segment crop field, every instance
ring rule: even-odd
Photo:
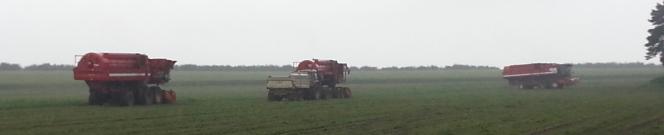
[[[507,86],[507,82],[500,77],[500,71],[478,70],[434,71],[377,71],[353,72],[347,86],[353,89],[353,97],[349,99],[289,102],[266,102],[265,78],[269,75],[286,75],[288,72],[209,72],[177,71],[172,74],[174,80],[162,88],[175,90],[178,95],[178,103],[171,105],[138,106],[126,107],[87,105],[87,88],[82,81],[73,81],[71,72],[0,72],[0,135],[40,134],[82,134],[86,135],[151,134],[312,134],[426,134],[449,135],[484,134],[510,135],[527,134],[623,135],[630,134],[664,134],[664,86],[650,81],[664,75],[664,69],[615,68],[611,69],[575,69],[576,75],[582,79],[579,85],[561,90],[522,90]]]

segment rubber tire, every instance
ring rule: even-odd
[[[341,87],[337,88],[334,88],[333,94],[333,98],[338,99],[343,98],[343,93],[342,95],[343,88],[339,88]]]
[[[520,88],[523,89],[527,90],[534,89],[534,86],[527,85],[523,84],[522,85],[521,83]]]
[[[313,93],[313,95],[312,99],[315,100],[319,100],[323,98],[321,92],[321,90],[319,89],[315,89]]]
[[[343,98],[351,98],[352,96],[352,92],[350,88],[344,88],[344,93],[345,97]]]
[[[134,92],[130,91],[126,91],[128,92],[120,93],[118,94],[119,98],[118,97],[119,101],[119,105],[122,106],[133,106],[135,102],[135,97]]]
[[[301,101],[302,97],[303,96],[299,93],[292,93],[287,96],[287,97],[289,101]]]
[[[100,97],[98,97],[98,96],[94,90],[90,90],[88,101],[88,104],[91,105],[100,105]]]
[[[96,93],[96,100],[98,104],[96,105],[104,105],[111,101],[112,101],[112,99],[111,95],[103,93]]]
[[[558,89],[560,87],[559,84],[554,82],[554,83],[549,84],[550,89]]]
[[[309,89],[305,89],[304,92],[304,100],[315,100],[314,93],[315,92]]]
[[[149,105],[153,104],[154,100],[152,95],[153,95],[151,91],[149,89],[145,88],[140,88],[136,90],[135,95],[136,93],[135,97],[137,97],[135,103],[139,105]]]
[[[268,92],[268,96],[266,97],[268,97],[268,101],[280,101],[277,99],[280,99],[271,92]]]
[[[344,88],[336,88],[336,91],[335,92],[337,96],[337,98],[341,99],[345,98],[344,92]]]
[[[552,84],[545,84],[544,87],[546,89],[553,89],[555,86]]]
[[[329,88],[322,88],[320,92],[320,98],[321,100],[325,100],[329,98],[330,97]]]
[[[143,88],[145,89],[141,89],[142,93],[145,93],[144,98],[145,98],[144,101],[144,105],[150,105],[154,104],[155,98],[156,97],[155,93],[149,90],[150,89]]]
[[[171,104],[175,103],[177,99],[176,98],[176,93],[173,91],[171,90],[167,91],[163,90],[161,91],[166,94],[163,95],[165,95],[163,99],[162,99],[163,104]]]
[[[152,94],[153,92],[154,98],[153,103],[156,104],[160,104],[164,103],[163,100],[163,95],[162,97],[163,90],[162,92],[161,88],[157,87],[150,87],[149,90]]]
[[[558,89],[564,89],[565,85],[564,87],[564,84],[556,84],[559,85],[555,88]]]

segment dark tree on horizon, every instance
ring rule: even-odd
[[[663,3],[657,3],[656,7],[655,8],[651,13],[652,18],[648,21],[651,22],[654,27],[655,28],[653,28],[647,31],[651,34],[649,35],[651,36],[647,37],[648,43],[645,44],[647,51],[646,59],[649,60],[660,55],[660,63],[661,61],[664,65],[664,54],[662,53],[664,50],[664,7]]]

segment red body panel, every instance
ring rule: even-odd
[[[336,84],[345,82],[346,76],[346,75],[350,73],[349,69],[345,63],[338,63],[337,61],[333,60],[321,60],[316,59],[312,60],[305,60],[299,63],[296,69],[296,71],[308,70],[315,70],[322,79],[324,84],[329,85],[336,85]]]
[[[505,67],[502,74],[504,78],[508,80],[509,84],[526,88],[542,87],[547,88],[562,88],[566,86],[574,85],[579,79],[572,77],[572,73],[571,69],[572,65],[568,64],[539,63],[534,64],[514,65]]]
[[[514,65],[508,66],[504,68],[503,73],[503,77],[507,78],[516,77],[536,76],[549,75],[556,74],[557,72],[558,64],[538,63],[534,64],[516,65]]]
[[[173,67],[175,61],[164,59],[149,59],[146,55],[142,54],[118,53],[88,53],[82,57],[78,63],[77,67],[74,68],[74,80],[99,81],[143,81],[152,84],[160,84],[168,82],[168,75]]]

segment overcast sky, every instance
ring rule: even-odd
[[[657,62],[644,60],[645,49],[643,45],[650,25],[647,21],[651,10],[659,0],[0,0],[0,61],[18,63],[23,65],[43,63],[73,64],[75,55],[90,52],[139,52],[154,57],[175,59],[180,64],[214,64],[225,65],[288,64],[292,62],[310,58],[334,59],[354,65],[392,66],[467,64],[501,66],[520,63],[547,62],[575,63],[584,62]]]

